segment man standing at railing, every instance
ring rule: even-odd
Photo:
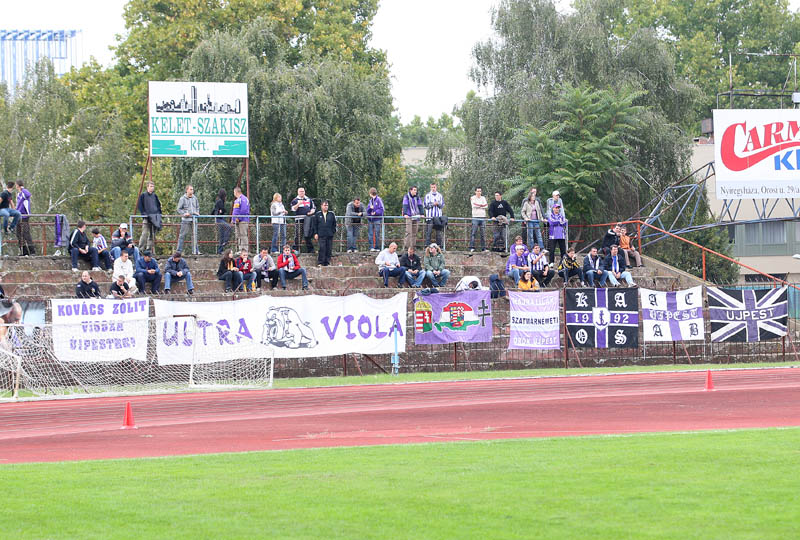
[[[403,198],[402,213],[405,220],[405,226],[404,249],[407,249],[410,245],[415,247],[419,221],[421,216],[422,202],[417,194],[418,190],[417,186],[412,186]]]
[[[305,189],[301,187],[297,191],[297,196],[291,201],[290,206],[291,210],[295,213],[295,239],[293,249],[299,253],[301,246],[301,235],[305,240],[307,253],[314,253],[314,248],[311,240],[313,235],[311,230],[312,220],[310,219],[315,213],[315,206],[313,200],[305,195]]]
[[[494,195],[495,200],[491,202],[488,209],[489,217],[496,222],[493,233],[493,243],[492,250],[499,252],[506,252],[506,229],[508,225],[514,218],[514,214],[513,209],[509,203],[502,199],[502,195],[498,190]]]
[[[382,199],[378,196],[376,188],[372,187],[369,191],[369,201],[367,207],[369,244],[371,253],[379,251],[379,239],[381,240],[380,244],[382,249],[381,228],[382,222],[385,211]]]
[[[199,205],[198,198],[194,196],[194,190],[192,185],[187,185],[185,192],[180,198],[177,207],[177,212],[181,217],[181,223],[176,251],[183,251],[184,240],[187,234],[193,229],[194,221],[199,214]],[[193,248],[193,254],[199,254]]]
[[[359,197],[355,197],[353,201],[349,202],[346,207],[345,217],[345,221],[347,236],[347,253],[353,253],[357,252],[357,241],[361,225],[361,221],[364,214],[364,209]]]
[[[444,227],[443,218],[443,212],[444,202],[442,194],[438,192],[436,183],[430,183],[430,192],[425,195],[424,204],[426,221],[425,234],[425,245],[427,246],[431,244],[432,231],[435,231],[435,242],[439,245],[443,245],[442,239]]]
[[[143,228],[139,244],[142,250],[150,250],[155,252],[155,236],[162,227],[162,209],[160,201],[154,190],[154,183],[150,180],[147,184],[146,191],[140,195],[137,204],[137,214],[144,216],[142,224]]]
[[[487,214],[486,212],[488,205],[486,198],[482,194],[482,188],[476,188],[475,193],[470,199],[472,214],[471,232],[469,248],[470,252],[474,252],[476,231],[480,230],[480,242],[482,251],[487,251],[485,241],[485,221]]]
[[[21,219],[18,228],[19,251],[21,256],[35,255],[35,247],[32,239],[30,230],[29,217],[31,213],[31,194],[28,190],[24,188],[24,181],[20,179],[16,182],[18,190],[17,196],[16,207],[17,211],[21,213]]]
[[[236,186],[233,191],[235,199],[233,204],[232,217],[232,222],[235,228],[238,251],[249,250],[249,241],[248,234],[250,207],[248,198],[242,192],[240,187]]]
[[[326,200],[321,203],[321,210],[314,215],[313,220],[313,226],[314,238],[319,242],[318,266],[329,266],[332,254],[332,242],[335,235],[337,226],[335,213],[329,210],[329,201]]]

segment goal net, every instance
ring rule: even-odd
[[[102,321],[74,324],[46,324],[33,326],[15,325],[0,326],[0,375],[0,397],[79,396],[106,394],[154,393],[202,388],[217,389],[224,387],[272,387],[275,350],[254,339],[238,339],[233,357],[223,360],[203,352],[203,347],[193,348],[198,339],[207,339],[209,329],[198,325],[193,316],[111,322]],[[172,344],[181,346],[181,354],[169,354]],[[221,335],[230,329],[220,328]]]

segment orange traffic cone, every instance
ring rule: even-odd
[[[127,401],[124,414],[123,423],[120,429],[138,429],[135,425],[132,410],[131,403]]]
[[[707,391],[714,391],[714,387],[712,377],[711,371],[709,370],[708,369],[706,378],[705,389]]]

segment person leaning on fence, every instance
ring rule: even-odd
[[[118,228],[112,233],[111,240],[111,247],[110,254],[113,259],[117,259],[123,250],[127,251],[129,256],[132,260],[137,261],[140,259],[140,253],[134,242],[132,237],[128,230],[128,223],[121,223]]]
[[[423,206],[421,201],[417,194],[417,186],[412,186],[404,196],[402,204],[402,213],[405,223],[404,250],[411,246],[416,246],[417,235],[419,223],[422,213]]]
[[[243,280],[242,272],[238,269],[233,258],[232,258],[230,249],[226,249],[224,252],[220,261],[217,273],[218,280],[225,282],[225,292],[229,293],[240,288]]]
[[[69,249],[71,257],[72,267],[73,272],[78,272],[77,263],[78,257],[90,260],[92,266],[92,270],[100,270],[97,250],[91,246],[85,233],[86,227],[86,223],[82,220],[78,220],[75,228],[70,236]]]
[[[493,243],[492,250],[498,252],[505,252],[506,248],[506,229],[508,225],[514,218],[514,213],[512,207],[508,202],[502,199],[502,195],[498,190],[494,195],[494,201],[491,202],[488,208],[488,212],[489,216],[495,223],[493,234]]]
[[[315,216],[316,210],[313,200],[306,196],[304,188],[300,187],[297,190],[297,196],[291,201],[290,206],[295,215],[295,227],[294,250],[299,253],[301,246],[301,236],[305,241],[307,253],[314,253],[314,249],[312,241],[313,234],[311,217]]]
[[[330,208],[330,204],[328,200],[322,202],[320,211],[315,214],[313,218],[313,229],[314,237],[318,242],[319,249],[318,258],[318,266],[329,266],[332,255],[332,243],[336,233],[337,227],[336,217],[334,213]]]
[[[558,266],[558,273],[562,278],[565,288],[570,280],[569,279],[573,276],[579,277],[581,286],[585,288],[585,282],[583,266],[577,259],[574,247],[568,248],[566,256],[563,256]]]
[[[187,294],[192,295],[194,290],[192,282],[191,273],[187,263],[182,257],[181,252],[176,252],[166,261],[164,270],[165,282],[164,294],[169,294],[173,282],[177,281],[186,280]]]
[[[103,270],[110,270],[113,264],[106,239],[104,237],[100,232],[99,228],[96,227],[91,230],[93,236],[92,240],[92,244],[98,253],[98,259],[102,266]]]
[[[253,257],[253,268],[256,274],[256,287],[260,289],[262,285],[262,281],[266,278],[270,280],[270,288],[274,290],[279,279],[279,276],[276,264],[266,248],[262,248],[260,252]]]
[[[282,197],[280,193],[274,193],[270,209],[272,229],[271,253],[278,254],[282,245],[286,244],[286,214],[288,213],[282,202]]]
[[[631,273],[626,270],[626,266],[624,258],[619,252],[619,247],[615,245],[611,246],[610,255],[604,258],[604,268],[608,273],[608,279],[613,286],[620,286],[620,281],[618,280],[624,279],[629,287],[635,286]]]
[[[177,205],[177,212],[181,217],[181,222],[177,245],[177,251],[183,251],[184,242],[187,234],[194,229],[195,218],[200,214],[198,198],[194,194],[194,189],[192,185],[187,185],[185,192],[180,198]],[[199,254],[193,249],[193,254]]]
[[[286,290],[286,280],[295,278],[299,275],[302,279],[302,286],[303,290],[308,290],[309,285],[305,268],[301,268],[299,260],[287,243],[283,248],[282,254],[278,256],[276,264],[282,289]]]
[[[521,213],[527,232],[527,243],[529,247],[537,243],[543,250],[545,246],[543,240],[541,229],[541,221],[546,219],[546,215],[542,212],[542,205],[540,200],[537,196],[537,187],[531,188],[528,196],[523,203]]]
[[[399,258],[399,263],[405,270],[405,279],[410,287],[418,288],[421,287],[426,275],[425,271],[423,270],[420,258],[416,255],[414,246],[410,246],[405,254]]]
[[[135,270],[134,277],[136,281],[137,287],[140,292],[145,293],[145,287],[147,283],[150,283],[151,294],[159,294],[162,276],[158,263],[152,257],[152,253],[147,249],[135,263]]]
[[[472,218],[471,223],[471,228],[469,248],[470,252],[475,252],[475,240],[476,232],[480,232],[480,243],[482,251],[487,251],[485,240],[485,229],[488,203],[486,199],[482,194],[482,188],[476,188],[474,195],[470,197],[471,213]]]
[[[135,290],[131,288],[123,275],[118,275],[112,283],[110,287],[110,292],[109,297],[118,299],[129,298],[135,294]]]
[[[600,251],[604,257],[608,255],[612,246],[619,246],[620,242],[620,238],[619,236],[621,229],[621,224],[617,224],[613,227],[608,229],[604,236],[602,240]]]
[[[215,217],[218,241],[217,254],[222,254],[230,238],[232,227],[224,216],[228,215],[226,207],[226,190],[221,188],[218,192],[212,213]]]
[[[625,256],[626,264],[629,267],[633,267],[630,262],[630,258],[633,257],[636,267],[643,267],[641,256],[638,251],[634,248],[632,243],[633,237],[627,235],[627,229],[624,225],[620,227],[619,242],[619,247]]]
[[[115,281],[119,275],[123,276],[130,289],[132,294],[135,294],[138,290],[136,283],[134,267],[132,262],[129,258],[127,252],[123,251],[120,257],[113,262],[113,267],[112,277]]]
[[[372,187],[369,191],[369,201],[367,205],[367,218],[370,252],[375,252],[379,251],[378,245],[383,246],[381,235],[382,223],[385,210],[382,199],[378,196],[376,188]]]
[[[517,284],[517,288],[523,291],[536,291],[540,290],[540,285],[537,280],[533,276],[531,270],[526,270],[520,279]]]
[[[608,272],[604,269],[603,258],[600,256],[596,247],[592,247],[589,253],[584,257],[583,266],[584,277],[589,286],[593,287],[598,286],[603,287],[608,279]]]
[[[549,250],[553,261],[555,261],[557,247],[559,249],[559,253],[562,258],[566,255],[566,241],[567,221],[565,217],[562,213],[560,204],[555,204],[552,209],[547,218],[549,226]]]
[[[255,278],[255,272],[253,268],[252,261],[250,258],[247,250],[242,250],[239,257],[236,259],[235,263],[237,268],[242,274],[243,285],[244,291],[255,291],[256,287],[254,282]]]
[[[431,283],[433,287],[440,288],[445,287],[450,275],[450,271],[446,268],[444,255],[440,247],[437,243],[432,243],[426,248],[423,260],[423,266],[426,276]]]
[[[435,243],[442,245],[446,218],[443,213],[444,203],[443,195],[438,191],[436,183],[431,183],[429,192],[425,195],[423,203],[425,215],[425,246],[432,244],[432,235],[435,236]]]
[[[153,181],[148,181],[145,192],[141,193],[137,202],[137,213],[143,216],[142,227],[143,228],[139,243],[142,250],[148,249],[155,252],[155,240],[156,234],[162,229],[162,207],[159,199],[154,190],[155,188]]]
[[[357,252],[357,241],[359,234],[362,219],[364,216],[364,206],[362,205],[359,197],[355,197],[353,201],[349,202],[346,207],[345,216],[345,220],[347,244],[347,253],[353,253]]]
[[[398,282],[397,287],[402,287],[405,277],[405,273],[406,269],[400,265],[399,259],[396,252],[398,247],[395,242],[391,242],[388,247],[382,250],[375,259],[375,263],[378,267],[378,273],[383,279],[384,287],[388,287],[389,277],[398,277]]]
[[[2,222],[3,234],[7,235],[15,230],[21,217],[21,213],[16,208],[16,199],[13,193],[15,185],[14,181],[6,183],[6,188],[0,194],[0,216],[2,216]],[[9,227],[9,217],[13,218]]]
[[[100,298],[101,294],[99,286],[92,278],[89,271],[84,270],[81,275],[81,279],[76,286],[76,298]]]
[[[546,250],[541,250],[538,245],[533,245],[533,249],[528,256],[528,264],[534,278],[544,287],[548,287],[555,274],[555,272],[550,264],[549,264]]]
[[[237,245],[239,251],[249,249],[249,239],[248,234],[250,207],[249,200],[242,192],[240,187],[236,186],[233,193],[235,198],[233,205],[232,216],[232,223],[235,230]]]
[[[16,181],[17,191],[16,209],[20,214],[20,219],[17,231],[17,235],[19,243],[19,252],[21,256],[36,255],[35,246],[31,235],[29,219],[31,212],[31,193],[24,186],[24,181],[21,179]]]

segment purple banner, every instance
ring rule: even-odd
[[[464,291],[459,293],[433,294],[416,298],[414,310],[415,344],[443,344],[457,342],[488,342],[492,340],[493,330],[490,291]]]
[[[559,299],[560,295],[559,291],[535,293],[509,291],[510,305],[510,330],[509,349],[560,349],[560,318]]]

